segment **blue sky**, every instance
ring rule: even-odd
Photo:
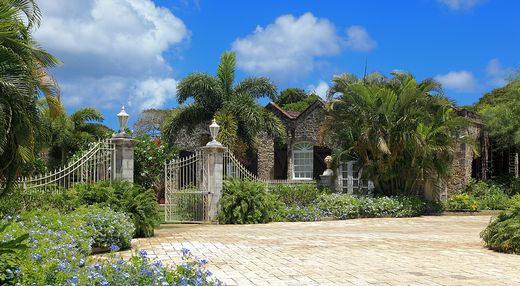
[[[178,81],[189,73],[198,71],[214,73],[221,53],[231,49],[237,52],[238,79],[248,76],[269,76],[280,89],[297,86],[323,95],[335,74],[347,72],[362,75],[367,62],[368,71],[377,71],[387,74],[393,70],[408,70],[420,79],[433,77],[443,84],[447,95],[461,105],[474,103],[485,92],[505,84],[505,80],[512,70],[520,68],[520,42],[518,38],[520,1],[494,0],[342,1],[279,1],[272,0],[254,1],[134,0],[39,0],[44,15],[42,26],[35,33],[35,37],[45,48],[64,61],[64,65],[55,69],[54,73],[61,86],[63,100],[69,112],[81,107],[93,106],[102,110],[110,127],[116,128],[115,115],[122,105],[126,105],[133,123],[141,109],[148,108],[167,108],[176,106],[175,92]]]

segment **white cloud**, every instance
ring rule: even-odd
[[[159,108],[163,106],[168,99],[173,99],[176,94],[177,82],[176,80],[170,78],[162,79],[155,79],[151,78],[139,83],[135,89],[134,95],[130,99],[129,106],[137,105],[141,111],[143,109],[155,108]]]
[[[487,83],[492,86],[495,87],[501,87],[506,85],[508,76],[510,76],[512,69],[503,67],[503,66],[499,60],[499,59],[495,58],[491,59],[486,67],[486,74],[488,78]]]
[[[472,73],[467,71],[462,70],[460,71],[451,71],[446,74],[440,75],[435,76],[434,79],[440,83],[441,83],[443,87],[449,89],[461,92],[465,92],[474,91],[478,88],[478,81]]]
[[[277,18],[275,22],[264,27],[258,26],[253,33],[243,38],[237,38],[232,44],[232,48],[237,54],[237,64],[239,68],[247,72],[259,75],[267,75],[279,80],[295,80],[312,72],[319,57],[338,54],[345,45],[345,40],[338,36],[335,26],[326,19],[320,19],[308,12],[297,18],[292,15],[284,15]]]
[[[35,32],[35,37],[45,48],[64,61],[64,65],[56,70],[57,78],[62,86],[64,102],[75,107],[92,105],[101,106],[127,104],[130,97],[136,96],[140,89],[135,87],[149,80],[160,82],[164,79],[171,77],[172,69],[162,55],[187,40],[190,34],[184,23],[167,9],[157,6],[150,0],[86,0],[82,1],[54,0],[39,3],[44,17],[41,28]],[[165,102],[159,99],[154,104]],[[136,103],[135,108],[142,108]],[[148,100],[142,104],[149,104]]]
[[[375,48],[377,44],[370,36],[364,27],[358,26],[352,26],[347,29],[347,40],[346,45],[350,48],[355,51],[367,52]]]
[[[452,10],[470,10],[475,6],[481,2],[481,0],[438,0],[438,2]]]
[[[319,96],[323,99],[326,99],[327,97],[327,93],[330,87],[329,86],[325,81],[320,80],[317,86],[313,85],[310,85],[306,88],[309,90]]]

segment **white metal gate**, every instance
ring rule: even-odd
[[[78,158],[70,161],[66,166],[45,174],[38,175],[30,177],[19,178],[18,183],[22,186],[24,191],[35,192],[33,191],[42,192],[55,193],[72,187],[76,183],[95,183],[104,180],[112,180],[115,168],[115,145],[108,139],[94,143],[89,150],[84,153]]]
[[[208,203],[209,194],[205,185],[206,181],[205,179],[207,170],[204,166],[204,159],[201,151],[197,151],[192,155],[184,158],[174,159],[165,163],[165,221],[172,223],[180,222],[187,223],[201,223],[207,221]]]

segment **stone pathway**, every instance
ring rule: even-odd
[[[147,250],[152,257],[156,257],[167,263],[179,263],[179,249],[189,248],[193,254],[209,261],[209,268],[217,278],[229,285],[520,285],[520,255],[502,254],[485,249],[478,234],[489,222],[490,216],[434,216],[429,217],[392,219],[363,219],[301,223],[274,223],[262,225],[200,225],[176,226],[158,231],[158,236],[148,239],[138,239],[133,241],[134,248]],[[131,254],[129,250],[122,255]]]

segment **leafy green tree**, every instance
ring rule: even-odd
[[[280,92],[280,97],[274,102],[285,110],[295,111],[298,112],[302,112],[306,109],[313,103],[321,97],[314,94],[310,94],[306,93],[304,89],[298,88],[288,88]]]
[[[52,116],[57,116],[61,111],[59,107],[59,88],[47,69],[61,62],[58,59],[41,49],[33,39],[31,33],[40,24],[41,14],[35,2],[31,0],[20,1],[12,0],[0,1],[0,95],[0,156],[0,181],[5,182],[5,188],[0,191],[1,195],[11,190],[23,164],[30,161],[34,157],[36,144],[39,136],[40,119],[37,107],[37,101],[39,94],[43,95],[49,104]]]
[[[477,110],[483,119],[484,125],[489,134],[495,143],[497,147],[519,149],[520,145],[520,79],[516,79],[504,87],[496,89],[484,95],[475,106]]]
[[[361,79],[349,74],[344,74],[336,77],[333,82],[332,93],[336,95],[330,106],[327,116],[326,129],[330,131],[331,137],[340,147],[339,158],[357,159],[363,169],[363,175],[373,181],[378,192],[387,195],[402,195],[417,194],[427,181],[446,178],[454,152],[453,148],[458,139],[458,133],[465,124],[465,120],[455,115],[452,109],[452,102],[442,95],[442,90],[439,84],[431,80],[419,82],[409,73],[394,73],[392,78],[387,78],[374,72]]]
[[[177,109],[173,110],[164,123],[162,130],[162,138],[170,143],[174,142],[177,135],[184,128],[189,132],[193,131],[195,127],[202,123],[207,123],[214,117],[222,127],[218,140],[235,151],[242,146],[255,146],[255,139],[258,132],[263,131],[274,137],[282,136],[283,126],[278,118],[273,114],[265,110],[256,100],[264,95],[275,101],[277,94],[275,85],[266,77],[256,77],[246,78],[235,85],[235,53],[226,51],[221,57],[216,76],[203,73],[192,73],[179,82],[177,95],[179,103],[183,105],[189,98],[193,101]]]

